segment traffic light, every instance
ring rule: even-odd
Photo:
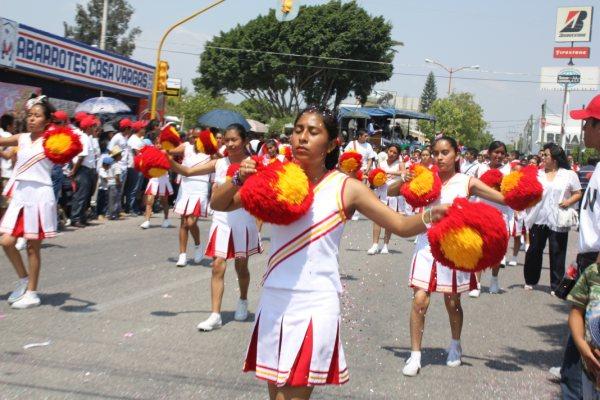
[[[163,92],[166,91],[167,87],[167,83],[169,66],[168,62],[161,60],[159,63],[158,67],[157,76],[157,91]]]
[[[282,3],[281,10],[284,14],[288,14],[292,11],[293,5],[293,0],[282,0]]]

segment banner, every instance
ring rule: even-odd
[[[558,80],[571,76],[575,77],[579,76],[579,83],[568,83],[568,89],[578,91],[595,91],[599,89],[600,85],[600,67],[578,67],[573,66],[569,67],[541,67],[540,89],[544,90],[559,91],[564,90],[564,84],[559,84]]]

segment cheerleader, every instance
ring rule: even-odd
[[[383,227],[400,236],[408,237],[426,231],[426,223],[439,219],[445,213],[445,207],[436,207],[426,213],[410,217],[401,216],[382,203],[367,186],[335,170],[338,156],[337,142],[338,120],[331,112],[309,107],[300,113],[295,121],[291,141],[293,154],[297,163],[303,168],[314,188],[314,200],[308,212],[298,220],[286,226],[272,225],[269,263],[263,278],[263,287],[259,307],[243,371],[254,371],[257,378],[267,381],[270,399],[309,399],[315,385],[342,384],[348,381],[348,373],[341,339],[339,294],[342,290],[338,268],[338,252],[344,224],[355,211],[359,211]],[[215,189],[211,204],[215,210],[232,211],[242,206],[238,189],[248,176],[256,172],[254,159],[246,159],[232,179]]]
[[[460,300],[461,293],[476,288],[475,274],[471,273],[452,270],[434,260],[427,235],[422,233],[417,239],[416,246],[411,265],[409,283],[414,290],[414,294],[410,316],[411,354],[403,370],[403,374],[407,376],[416,376],[421,368],[421,351],[425,317],[430,301],[430,293],[439,292],[444,294],[444,301],[449,318],[452,338],[447,357],[447,365],[453,367],[460,365],[462,352],[460,341],[463,319],[463,312]],[[457,143],[452,137],[442,136],[434,141],[433,148],[433,159],[438,169],[438,173],[443,185],[441,195],[435,204],[448,204],[453,202],[455,198],[466,198],[473,195],[498,203],[504,203],[503,196],[477,179],[458,172],[460,155]]]
[[[284,162],[285,160],[285,155],[279,154],[279,150],[278,143],[274,139],[270,139],[264,144],[265,149],[264,153],[261,158],[263,165],[267,165],[273,162],[277,161]]]
[[[403,164],[399,159],[399,146],[392,144],[387,148],[387,160],[381,162],[379,166],[387,173],[388,178],[387,183],[380,187],[375,189],[374,191],[378,198],[389,207],[396,212],[404,212],[405,206],[403,197],[399,196],[387,196],[388,185],[400,176],[404,176],[406,172]],[[384,244],[380,251],[378,243],[381,231],[381,227],[373,221],[373,244],[367,253],[374,256],[379,250],[381,254],[389,254],[388,246],[391,236],[391,231],[385,229],[384,238]]]
[[[524,243],[523,238],[527,235],[527,231],[525,223],[526,211],[520,211],[512,210],[512,218],[510,221],[509,231],[510,235],[513,239],[513,247],[512,256],[509,257],[507,265],[516,267],[518,254],[522,243]],[[509,163],[512,171],[518,171],[523,169],[519,160],[514,160]]]
[[[34,99],[27,115],[27,127],[30,133],[17,134],[7,138],[0,138],[0,146],[18,146],[17,158],[13,174],[7,186],[7,193],[13,196],[0,225],[0,230],[3,234],[2,243],[6,255],[12,264],[19,278],[14,291],[10,294],[8,301],[12,308],[21,309],[38,306],[40,302],[37,292],[38,282],[41,265],[40,249],[42,239],[56,236],[57,220],[56,201],[54,195],[51,177],[52,163],[45,155],[43,147],[43,134],[50,124],[54,108],[44,95]],[[29,267],[26,268],[19,252],[15,247],[16,242],[19,237],[27,238],[27,252]]]
[[[198,218],[207,218],[210,188],[210,174],[195,176],[181,177],[179,189],[175,203],[174,212],[181,216],[179,232],[179,256],[176,265],[184,268],[187,264],[187,244],[190,232],[195,245],[194,262],[198,263],[202,260],[203,254],[202,248],[200,242],[200,234],[197,222]],[[188,135],[189,142],[185,142],[168,153],[172,155],[183,154],[183,160],[182,165],[192,168],[198,166],[206,164],[211,161],[211,157],[207,154],[198,152],[194,143],[199,132],[195,131]]]
[[[161,225],[162,228],[168,228],[171,226],[168,218],[169,214],[169,198],[173,193],[173,188],[169,179],[169,174],[167,173],[159,177],[153,177],[149,179],[144,195],[145,195],[146,206],[145,211],[145,221],[139,226],[143,229],[147,229],[150,228],[150,221],[153,211],[153,207],[156,196],[158,196],[163,209],[164,219]]]
[[[247,295],[250,279],[248,268],[248,258],[252,255],[262,252],[261,242],[254,218],[243,209],[228,212],[214,211],[212,224],[209,233],[209,241],[204,255],[213,258],[211,285],[211,301],[212,313],[206,320],[198,324],[197,328],[201,331],[210,331],[222,327],[221,307],[224,290],[224,276],[228,260],[234,258],[240,292],[240,296],[234,316],[234,320],[243,321],[248,318],[248,308]],[[231,124],[226,130],[223,139],[228,156],[223,158],[213,159],[204,164],[190,167],[179,164],[170,159],[173,170],[185,176],[204,175],[215,172],[215,189],[227,181],[227,170],[231,164],[239,163],[246,158],[247,131],[241,124]]]
[[[491,169],[498,169],[503,175],[507,175],[511,172],[510,164],[502,164],[507,152],[506,145],[500,141],[493,141],[488,148],[489,164],[482,164],[478,170],[477,178],[481,177],[484,173]],[[500,265],[493,266],[489,290],[489,293],[494,294],[500,293],[500,287],[498,277],[500,268],[506,266],[506,260],[503,259]],[[490,204],[498,209],[503,215],[505,222],[505,228],[510,235],[510,223],[513,218],[513,210],[509,207],[504,205],[500,205],[496,203],[490,203]],[[476,273],[477,281],[477,287],[470,292],[468,296],[475,298],[479,297],[481,289],[481,272]],[[485,199],[481,200],[488,203]]]

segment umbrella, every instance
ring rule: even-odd
[[[123,102],[117,99],[110,97],[94,97],[96,98],[91,98],[81,103],[76,107],[75,112],[85,112],[89,114],[106,114],[127,113],[131,113],[131,109]]]
[[[199,125],[221,129],[224,129],[231,124],[236,123],[240,124],[247,130],[251,130],[251,126],[242,115],[234,111],[222,109],[215,109],[199,117],[197,121]]]
[[[258,121],[250,119],[246,119],[249,124],[251,128],[250,130],[257,133],[264,133],[268,132],[268,126]]]

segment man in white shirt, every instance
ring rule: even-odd
[[[580,274],[590,265],[600,263],[600,199],[599,195],[600,185],[600,164],[597,164],[581,201],[579,228],[579,251],[577,257],[577,264]],[[581,356],[570,334],[569,336],[563,358],[563,363],[560,369],[562,398],[582,398],[582,377]],[[585,121],[583,129],[585,147],[600,150],[600,94],[593,98],[585,109],[579,110],[572,110],[570,114],[571,118]],[[590,355],[586,354],[586,358],[593,357],[599,362],[600,358],[594,353]]]
[[[467,175],[474,177],[478,176],[479,163],[477,159],[478,150],[471,148],[469,148],[465,151],[463,161],[460,166],[461,170],[460,172]]]
[[[370,143],[367,142],[368,137],[368,133],[364,130],[360,130],[357,134],[356,139],[348,143],[344,150],[345,151],[354,151],[360,153],[362,157],[362,170],[365,175],[366,176],[371,169],[374,161],[377,157],[377,155],[373,149]]]
[[[76,182],[76,189],[73,195],[71,215],[72,226],[77,227],[84,227],[87,223],[87,218],[86,214],[87,208],[94,184],[93,178],[95,174],[96,166],[96,160],[93,143],[93,132],[100,122],[91,116],[84,119],[80,122],[80,130],[76,131],[80,136],[82,144],[83,150],[73,161],[73,168],[69,176]]]
[[[138,195],[141,189],[143,181],[143,175],[138,171],[133,168],[133,159],[144,145],[143,141],[146,131],[145,129],[146,125],[146,121],[137,121],[132,124],[132,130],[133,132],[127,141],[127,146],[130,151],[131,160],[131,167],[128,167],[127,172],[127,178],[125,206],[125,211],[135,215],[142,215],[141,206],[138,200]]]

